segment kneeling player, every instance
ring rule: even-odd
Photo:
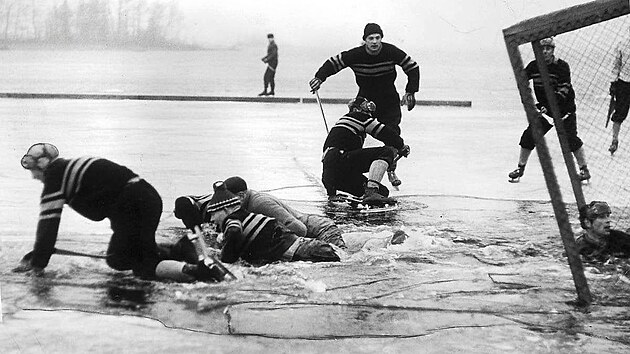
[[[225,184],[221,181],[214,183],[214,193],[208,204],[207,209],[210,219],[223,233],[221,260],[228,263],[232,263],[242,259],[252,264],[264,264],[279,261],[311,261],[315,262],[330,261],[340,261],[339,256],[331,245],[319,240],[300,237],[280,224],[273,218],[249,212],[242,208],[238,197],[226,189]]]
[[[330,200],[335,202],[338,189],[356,196],[362,196],[363,203],[377,205],[391,203],[396,201],[388,196],[390,191],[380,183],[388,169],[393,169],[397,155],[408,156],[410,149],[396,131],[380,122],[371,116],[376,108],[374,103],[362,97],[358,97],[348,102],[349,112],[338,120],[329,133],[323,147],[324,153],[322,158],[323,166],[322,180]],[[386,144],[381,147],[363,148],[367,133]],[[368,171],[367,179],[363,174]]]

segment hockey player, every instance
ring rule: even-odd
[[[377,205],[395,203],[394,199],[388,197],[390,191],[380,183],[386,171],[394,162],[396,155],[406,156],[411,152],[409,148],[395,130],[377,121],[372,115],[376,108],[374,103],[362,97],[358,97],[348,102],[349,112],[338,120],[331,129],[324,143],[322,160],[323,164],[322,180],[327,192],[330,201],[338,201],[337,191],[340,190],[356,196],[362,196],[363,203]],[[386,146],[379,147],[363,148],[367,133],[383,142]],[[368,172],[367,178],[362,174]]]
[[[210,221],[216,225],[223,234],[221,253],[221,260],[228,263],[232,263],[242,259],[252,264],[264,264],[279,261],[340,261],[339,257],[331,245],[319,240],[300,237],[280,224],[276,219],[259,214],[252,213],[242,208],[238,197],[226,189],[225,185],[221,180],[213,184],[214,193],[207,206]]]
[[[209,269],[203,264],[190,264],[178,261],[165,259],[159,254],[155,239],[155,234],[162,212],[162,201],[158,193],[151,185],[129,169],[106,159],[93,157],[85,157],[69,159],[59,158],[59,152],[54,145],[47,143],[39,143],[31,146],[21,160],[22,167],[30,171],[34,179],[40,180],[44,185],[41,197],[41,207],[33,251],[28,253],[14,272],[30,272],[40,276],[54,252],[63,206],[67,204],[78,213],[94,221],[99,221],[109,218],[113,232],[107,251],[106,262],[112,268],[119,271],[132,270],[134,275],[147,279],[160,278],[182,281],[205,280],[221,280],[223,276],[214,269]]]
[[[226,188],[237,196],[240,200],[242,208],[250,212],[263,215],[274,218],[283,225],[300,237],[312,238],[336,245],[341,248],[346,248],[341,231],[331,219],[321,216],[313,214],[306,214],[296,210],[281,200],[270,194],[256,191],[248,188],[246,182],[241,177],[235,176],[229,178],[224,181]]]
[[[630,39],[627,38],[619,42],[614,52],[614,57],[612,73],[612,79],[609,91],[610,95],[614,97],[614,112],[610,120],[613,122],[612,133],[612,141],[608,151],[613,155],[618,148],[618,139],[621,126],[624,121],[627,117],[630,106]]]
[[[236,176],[226,179],[224,183],[227,189],[238,197],[242,208],[250,212],[267,216],[273,218],[300,237],[312,238],[336,245],[341,248],[346,248],[341,231],[332,220],[321,216],[302,213],[292,208],[284,202],[269,194],[256,191],[248,188],[246,182],[242,178]],[[210,221],[208,209],[212,194],[197,196],[182,196],[176,199],[174,212],[176,217],[182,220],[185,226],[194,231],[195,226],[199,226]]]
[[[619,257],[630,257],[630,234],[617,230],[611,229],[610,222],[611,209],[607,203],[602,201],[594,201],[581,207],[579,211],[580,224],[584,232],[576,236],[576,241],[580,254],[588,261],[600,261],[605,262],[610,256]]]
[[[562,127],[567,135],[570,149],[574,155],[579,166],[579,180],[584,181],[590,180],[591,176],[587,166],[582,140],[577,136],[577,124],[575,98],[575,93],[571,83],[570,69],[568,63],[561,59],[556,58],[554,54],[555,44],[553,38],[545,38],[540,41],[544,58],[549,74],[549,78],[557,100],[562,120]],[[525,70],[529,79],[533,81],[535,95],[538,102],[537,106],[541,113],[539,118],[544,135],[554,126],[544,118],[543,114],[551,114],[551,108],[547,99],[542,80],[536,60],[527,65]],[[535,142],[533,136],[533,128],[529,125],[522,134],[519,145],[521,146],[517,169],[509,173],[510,182],[518,182],[524,173],[525,167],[532,152],[535,147]]]
[[[405,104],[410,112],[416,105],[415,93],[419,91],[419,80],[420,74],[419,65],[406,53],[392,44],[382,42],[383,32],[380,26],[374,23],[369,23],[365,26],[363,36],[364,44],[329,58],[317,71],[314,78],[310,80],[309,84],[313,92],[317,91],[325,80],[329,77],[348,67],[354,72],[356,81],[359,88],[357,96],[363,97],[375,103],[377,108],[375,115],[381,123],[385,124],[400,134],[401,111],[400,106]],[[400,66],[407,77],[405,93],[401,101],[395,86],[396,72],[396,65]]]

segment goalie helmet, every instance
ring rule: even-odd
[[[29,170],[42,170],[46,168],[48,164],[59,156],[59,152],[57,148],[53,145],[49,143],[38,143],[31,146],[28,150],[26,154],[22,157],[21,162],[22,167]]]
[[[371,116],[374,111],[376,110],[376,106],[374,102],[370,101],[363,97],[359,96],[354,98],[349,101],[348,106],[350,112],[357,111],[367,114]]]

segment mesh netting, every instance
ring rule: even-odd
[[[612,141],[612,122],[606,122],[611,100],[609,93],[610,82],[614,79],[612,71],[616,48],[622,42],[630,38],[630,14],[574,30],[555,36],[555,56],[570,64],[572,84],[576,94],[578,129],[578,135],[583,141],[588,164],[592,177],[591,182],[582,188],[587,203],[592,200],[603,200],[608,202],[613,209],[612,215],[613,227],[624,230],[630,227],[630,174],[628,170],[630,163],[630,125],[622,124],[620,133],[618,150],[612,155],[608,150]],[[535,59],[531,44],[528,43],[519,46],[524,65]],[[555,132],[549,132],[546,136],[547,140],[557,139]],[[556,173],[566,173],[566,169],[558,167]],[[572,200],[568,197],[567,202]]]

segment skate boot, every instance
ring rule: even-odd
[[[520,177],[522,177],[524,173],[525,165],[523,165],[519,164],[517,169],[516,169],[508,174],[509,178],[510,178],[509,182],[513,183],[517,183],[520,181]]]
[[[258,94],[258,96],[267,96],[269,94],[266,90]]]
[[[611,154],[612,155],[617,151],[618,147],[618,141],[617,139],[613,139],[611,144],[608,150]]]
[[[580,171],[578,175],[580,181],[584,181],[588,182],[590,180],[591,176],[587,166],[585,165],[580,167]]]
[[[392,204],[396,203],[396,200],[392,198],[386,197],[378,193],[378,187],[366,187],[364,195],[362,197],[362,202],[369,205],[377,205],[379,206],[387,204]]]

